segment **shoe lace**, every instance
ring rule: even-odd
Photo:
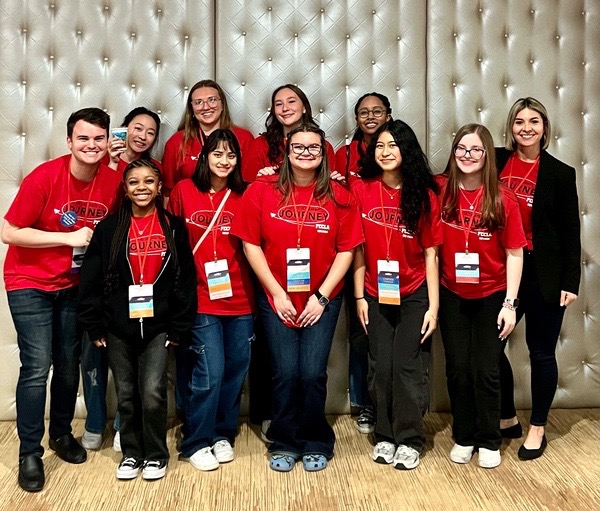
[[[133,468],[136,466],[137,462],[136,458],[131,457],[127,457],[125,458],[124,458],[120,465],[124,468]]]
[[[381,443],[376,447],[376,451],[379,453],[385,454],[389,454],[394,452],[394,448],[392,444],[385,443]]]
[[[374,422],[374,415],[373,411],[370,407],[366,407],[364,408],[363,408],[357,420],[357,422],[362,423],[366,423],[370,424]]]
[[[216,449],[223,448],[229,448],[231,447],[230,443],[226,440],[219,440],[221,441],[217,441],[213,447]]]
[[[398,447],[397,451],[396,451],[398,455],[401,455],[407,457],[411,457],[419,454],[418,453],[417,451],[411,447],[404,445],[402,445]]]
[[[162,462],[158,460],[148,460],[150,461],[146,461],[144,465],[144,468],[157,469],[161,467]]]

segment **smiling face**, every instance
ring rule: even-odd
[[[284,132],[290,131],[293,128],[300,122],[305,111],[305,109],[301,99],[295,92],[288,88],[284,88],[277,92],[273,101],[274,114],[277,119],[284,127]]]
[[[161,189],[162,184],[156,172],[151,167],[137,167],[132,169],[127,173],[124,183],[125,193],[132,203],[132,211],[135,216],[144,216],[154,210],[156,198]]]
[[[485,164],[486,156],[484,150],[484,146],[480,136],[476,133],[471,133],[462,137],[456,145],[454,149],[455,160],[460,171],[464,174],[469,176],[473,176],[481,172]]]
[[[218,90],[212,87],[202,87],[197,89],[192,93],[190,101],[194,116],[198,121],[202,130],[207,134],[211,133],[214,130],[220,128],[220,120],[223,109],[223,104],[219,94]]]
[[[389,120],[390,116],[387,112],[386,108],[381,100],[375,96],[368,96],[362,100],[357,110],[358,114],[356,118],[358,128],[363,132],[366,138],[370,138],[377,130],[382,125]]]
[[[129,149],[135,153],[143,153],[151,149],[156,139],[157,127],[155,120],[151,116],[144,114],[140,114],[133,118],[127,127],[128,131],[127,138],[127,142]]]
[[[293,134],[290,141],[289,160],[291,168],[294,174],[300,173],[304,174],[311,173],[316,173],[322,163],[323,157],[323,150],[321,138],[318,133],[301,131]],[[317,147],[320,148],[319,154],[311,154],[311,152],[316,152]],[[301,153],[296,155],[295,150]]]
[[[235,152],[231,150],[226,142],[221,141],[215,150],[208,153],[207,161],[209,169],[211,173],[211,181],[213,177],[220,181],[225,181],[231,172],[235,170],[237,163],[237,157]]]
[[[108,146],[107,130],[100,127],[82,120],[80,120],[75,123],[71,137],[67,137],[67,144],[74,158],[81,164],[88,166],[95,165],[105,156]]]
[[[525,108],[518,112],[512,127],[513,135],[518,148],[522,150],[528,148],[536,148],[539,150],[545,130],[543,118],[539,112],[528,108]]]
[[[379,134],[375,148],[375,159],[377,164],[382,168],[384,172],[391,172],[400,171],[402,160],[402,156],[399,148],[390,132],[385,131]]]

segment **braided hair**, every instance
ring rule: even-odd
[[[108,269],[104,281],[104,295],[110,295],[119,287],[119,276],[116,267],[119,252],[128,235],[133,214],[132,205],[128,197],[125,197],[117,214],[117,225],[110,246]],[[155,204],[157,215],[176,272],[174,287],[176,294],[179,290],[180,276],[180,267],[174,237],[165,211],[160,191],[155,200]],[[123,182],[125,183],[128,175],[133,169],[145,167],[150,168],[157,177],[160,183],[162,179],[161,171],[155,163],[150,160],[142,159],[138,159],[128,164],[123,173]]]

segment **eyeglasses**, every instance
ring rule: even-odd
[[[461,145],[456,145],[454,148],[454,155],[457,157],[465,157],[467,154],[472,160],[476,161],[480,160],[484,155],[486,151],[482,148],[478,147],[474,147],[469,149]]]
[[[383,116],[387,113],[387,110],[383,108],[374,108],[370,110],[365,108],[360,110],[359,109],[358,114],[357,114],[359,118],[364,119],[368,118],[370,113],[374,118],[379,118]]]
[[[290,147],[293,153],[297,155],[302,155],[306,151],[313,156],[318,156],[322,154],[322,146],[319,144],[313,144],[306,146],[302,144],[298,143],[291,143]]]
[[[207,107],[213,108],[217,106],[219,101],[221,101],[220,97],[216,97],[212,96],[214,97],[210,97],[205,100],[201,99],[192,100],[191,103],[194,107],[201,107],[205,105],[205,104],[209,106]]]

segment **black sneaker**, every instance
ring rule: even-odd
[[[164,477],[166,473],[167,461],[163,460],[149,460],[144,463],[142,475],[143,479],[148,480],[155,480]]]
[[[357,419],[356,418],[355,426],[358,431],[364,434],[369,434],[374,432],[375,421],[374,416],[374,411],[372,407],[363,407]]]
[[[143,460],[139,459],[129,456],[124,456],[121,461],[117,468],[116,475],[117,479],[124,480],[135,479],[138,475],[144,464]]]

